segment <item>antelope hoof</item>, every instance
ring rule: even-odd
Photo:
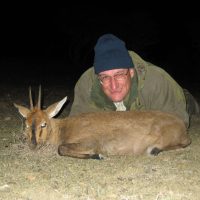
[[[150,153],[152,155],[157,156],[161,151],[162,153],[162,150],[156,147],[152,149]]]
[[[100,154],[93,154],[92,156],[91,154],[91,159],[102,160],[104,159],[102,155]]]
[[[58,154],[61,156],[65,156],[66,153],[65,152],[66,149],[65,146],[60,145],[58,148]]]

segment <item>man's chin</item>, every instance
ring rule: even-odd
[[[113,97],[110,99],[114,102],[119,102],[123,101],[123,98],[119,97]]]

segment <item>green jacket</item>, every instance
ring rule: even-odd
[[[183,119],[187,127],[189,126],[189,116],[186,110],[186,101],[184,93],[182,88],[178,84],[167,72],[160,68],[150,63],[145,61],[135,53],[133,51],[129,51],[129,53],[132,58],[135,68],[136,73],[137,75],[133,77],[131,90],[127,96],[124,100],[124,104],[128,110],[159,110],[176,113]],[[93,112],[105,110],[116,110],[114,104],[103,93],[97,76],[94,72],[94,68],[92,66],[82,75],[76,84],[74,94],[74,101],[72,105],[71,110],[69,115],[75,115],[79,113],[88,112]]]

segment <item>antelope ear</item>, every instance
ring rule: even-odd
[[[25,118],[27,118],[27,116],[30,112],[31,111],[27,108],[23,106],[21,106],[17,104],[14,103],[14,105],[18,110],[21,115]]]
[[[64,98],[60,101],[56,103],[55,103],[47,108],[47,109],[44,111],[48,114],[49,118],[53,118],[56,114],[57,115],[60,110],[66,101],[67,99],[67,97]]]

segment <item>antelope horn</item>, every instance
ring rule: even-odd
[[[29,87],[29,95],[30,105],[30,109],[33,110],[33,102],[32,98],[31,87]]]
[[[41,86],[40,84],[39,89],[38,102],[37,106],[39,110],[40,108],[41,110]]]

